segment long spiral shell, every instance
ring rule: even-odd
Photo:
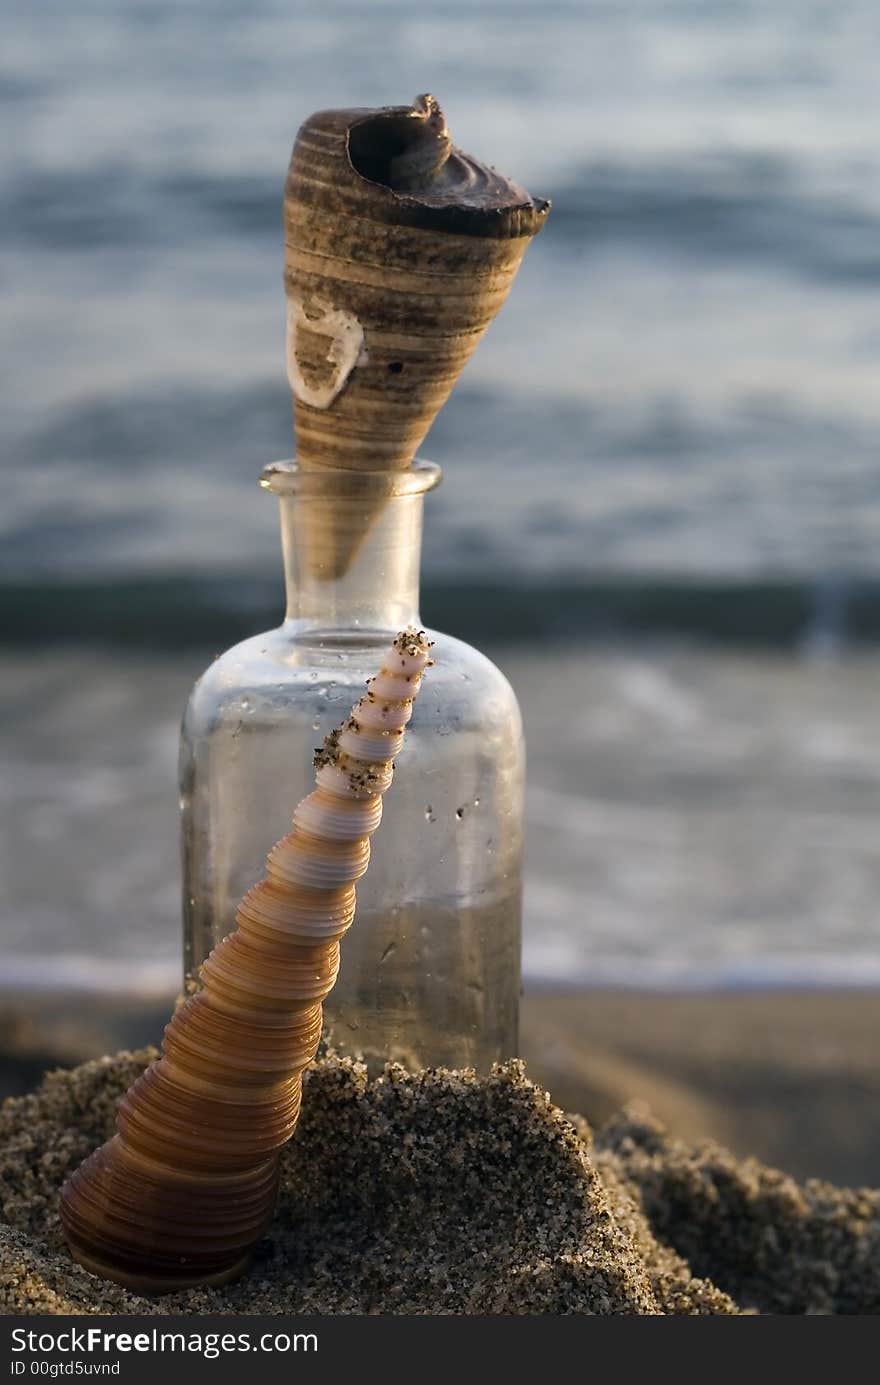
[[[315,757],[317,787],[295,809],[292,831],[267,854],[267,875],[243,897],[236,915],[236,928],[214,948],[202,968],[203,987],[178,1009],[165,1031],[162,1056],[137,1079],[120,1103],[116,1135],[87,1159],[61,1189],[61,1220],[73,1256],[90,1271],[141,1291],[160,1292],[227,1282],[245,1269],[250,1251],[272,1221],[276,1201],[279,1151],[296,1129],[302,1091],[302,1072],[316,1052],[322,1028],[322,1003],[334,984],[339,965],[339,943],[355,915],[355,883],[368,867],[371,835],[381,820],[382,801],[430,652],[424,633],[409,629],[396,636],[379,672],[345,724],[329,735]]]

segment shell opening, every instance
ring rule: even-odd
[[[441,107],[433,97],[427,95],[418,98],[409,112],[393,109],[378,112],[354,125],[350,130],[348,145],[349,158],[355,170],[370,181],[384,185],[395,191],[414,191],[431,183],[441,170],[453,148]]]

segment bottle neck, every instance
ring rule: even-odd
[[[440,480],[439,469],[424,463],[402,473],[374,473],[334,471],[302,472],[292,463],[279,463],[264,471],[263,484],[279,496],[287,599],[285,627],[293,637],[365,638],[387,635],[419,621],[419,584],[424,493]]]

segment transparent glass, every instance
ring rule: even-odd
[[[340,976],[325,1005],[325,1032],[339,1051],[362,1054],[374,1067],[393,1057],[411,1065],[487,1066],[516,1053],[520,983],[522,829],[524,754],[519,708],[507,680],[485,656],[459,640],[434,632],[436,665],[426,675],[375,839],[369,871],[359,883],[356,921],[343,940]],[[266,850],[289,829],[292,809],[313,785],[312,751],[358,700],[390,637],[409,622],[419,625],[418,587],[424,493],[439,481],[439,469],[423,462],[404,473],[299,472],[292,462],[268,468],[262,483],[279,495],[287,591],[287,615],[282,627],[239,643],[216,660],[194,686],[182,727],[180,778],[183,837],[185,967],[189,986],[212,946],[231,929],[238,900],[262,874]]]

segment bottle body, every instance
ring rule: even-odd
[[[487,1066],[517,1053],[520,950],[524,758],[521,723],[515,696],[503,675],[484,655],[450,636],[434,633],[436,663],[423,687],[373,843],[370,868],[359,883],[356,921],[343,940],[340,975],[325,1007],[325,1034],[338,1051],[362,1054],[374,1068],[393,1058],[412,1066]],[[280,629],[247,640],[220,656],[196,684],[184,716],[180,761],[183,832],[185,970],[191,987],[209,950],[230,930],[239,899],[261,875],[267,849],[289,830],[292,810],[313,785],[312,752],[358,700],[390,630],[354,628],[337,614],[331,621],[288,619]],[[382,535],[370,534],[358,561],[375,571],[369,552]],[[372,528],[404,527],[401,515],[390,514]]]

